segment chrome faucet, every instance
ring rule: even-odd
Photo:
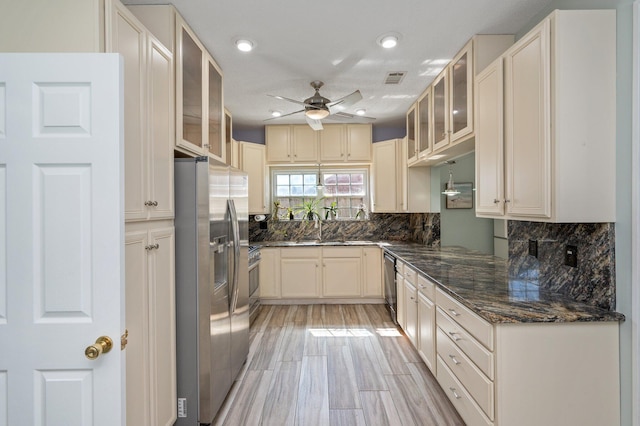
[[[317,216],[314,220],[314,228],[318,229],[317,238],[317,240],[321,241],[322,239],[322,222]]]

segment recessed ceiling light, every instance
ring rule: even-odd
[[[361,108],[355,111],[357,115],[363,116],[366,112],[366,110]]]
[[[271,115],[274,117],[279,117],[283,114],[279,111],[275,110],[271,112]]]
[[[400,39],[400,34],[396,33],[386,33],[377,38],[377,43],[380,45],[384,48],[389,49],[395,47],[398,43]]]
[[[246,39],[240,39],[236,41],[236,46],[240,51],[244,52],[248,52],[252,50],[255,44],[251,41]]]

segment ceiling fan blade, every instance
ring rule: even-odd
[[[277,117],[272,117],[264,120],[262,121],[267,121],[275,119],[277,119],[288,116],[302,112],[306,111],[304,109],[302,110],[297,111],[290,113],[281,115]]]
[[[347,108],[359,101],[363,98],[361,93],[358,89],[352,93],[344,97],[329,103],[328,106],[332,114],[334,114]]]
[[[322,124],[320,120],[312,119],[307,116],[306,115],[306,120],[310,127],[314,130],[319,131],[317,130],[322,130],[323,128]]]
[[[277,99],[283,100],[298,104],[307,107],[317,109],[321,109],[317,106],[316,106],[300,101],[284,97],[277,95],[266,95],[272,97],[273,97]]]
[[[376,118],[372,117],[364,116],[342,112],[338,112],[329,117],[338,117],[346,119],[359,119],[376,120]]]

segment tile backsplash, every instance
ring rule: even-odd
[[[440,225],[439,214],[399,214],[371,213],[369,220],[350,220],[322,221],[322,239],[326,241],[337,240],[380,240],[411,241],[433,246],[440,246]],[[282,241],[313,240],[319,238],[319,232],[313,221],[296,220],[292,221],[266,221],[266,229],[261,229],[259,222],[255,222],[251,215],[249,225],[249,238],[251,242],[270,241]]]
[[[609,310],[615,310],[615,227],[613,223],[559,224],[516,221],[508,221],[509,269],[510,276],[538,284],[541,287],[567,296],[573,299]],[[577,246],[577,268],[564,265],[564,252],[567,245]],[[528,254],[529,240],[537,240],[538,258]]]

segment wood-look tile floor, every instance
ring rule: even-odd
[[[383,305],[273,305],[263,306],[251,329],[251,341],[249,357],[213,424],[216,425],[243,426],[252,425],[347,426],[408,425],[465,425],[405,335],[395,327]]]

